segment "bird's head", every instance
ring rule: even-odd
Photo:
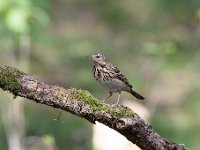
[[[97,53],[98,54],[93,54],[88,57],[93,61],[93,62],[95,65],[99,65],[104,66],[105,65],[107,61],[106,58],[103,54]]]

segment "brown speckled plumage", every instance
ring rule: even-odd
[[[119,93],[117,104],[118,104],[120,96],[121,91],[125,91],[130,93],[138,99],[142,100],[145,98],[139,94],[132,89],[133,86],[129,83],[127,79],[121,72],[118,68],[108,61],[104,55],[102,54],[96,53],[98,54],[94,54],[89,57],[92,61],[94,63],[93,70],[93,75],[96,80],[97,81],[104,87],[109,90],[109,96],[104,99],[104,101],[108,99],[108,98],[112,96],[112,93]]]

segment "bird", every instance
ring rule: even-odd
[[[112,93],[117,93],[119,94],[116,102],[117,106],[119,103],[119,101],[122,90],[131,94],[135,97],[140,100],[144,100],[145,98],[141,95],[135,91],[133,90],[133,86],[131,85],[127,79],[118,68],[111,63],[103,54],[97,53],[89,56],[89,58],[93,63],[93,67],[92,72],[95,79],[98,82],[105,88],[109,91],[109,95],[102,101],[104,102],[114,94]]]

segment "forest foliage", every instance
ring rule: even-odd
[[[104,54],[116,65],[121,69],[133,85],[147,97],[148,102],[144,104],[151,112],[151,117],[150,121],[155,130],[163,136],[179,143],[183,143],[194,150],[199,148],[200,131],[199,98],[200,81],[199,77],[200,71],[200,23],[200,0],[194,0],[190,1],[184,0],[135,0],[131,1],[109,0],[98,0],[94,1],[84,0],[80,1],[76,0],[44,0],[40,1],[36,0],[0,0],[0,61],[1,65],[12,65],[21,61],[21,52],[26,56],[26,49],[30,49],[29,58],[24,60],[29,62],[29,72],[34,76],[41,79],[50,84],[56,84],[65,87],[73,87],[88,90],[101,100],[107,93],[94,80],[91,73],[92,65],[86,57],[92,53],[100,52]],[[67,147],[72,150],[80,149],[92,149],[91,142],[91,138],[92,132],[90,124],[83,120],[66,113],[63,113],[59,121],[54,120],[57,116],[57,111],[45,106],[40,106],[31,102],[25,102],[25,128],[27,137],[33,135],[42,137],[46,140],[55,143],[59,149],[65,149]],[[7,143],[3,125],[1,119],[0,126],[0,149],[7,149]],[[0,99],[1,107],[6,103],[4,98],[5,94],[1,93],[3,95]],[[134,100],[129,94],[123,94],[121,98]],[[22,70],[27,63],[22,61]]]

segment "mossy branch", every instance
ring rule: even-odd
[[[184,150],[187,149],[183,146],[167,140],[163,138],[153,130],[151,126],[143,121],[137,114],[127,107],[123,106],[116,106],[103,103],[90,94],[87,90],[78,90],[73,88],[69,89],[65,89],[61,87],[46,84],[22,72],[15,68],[7,66],[3,66],[5,67],[0,67],[0,86],[3,90],[12,92],[16,96],[20,96],[36,102],[42,104],[43,104],[66,111],[86,119],[92,123],[96,123],[94,122],[97,121],[104,124],[109,127],[115,130],[126,137],[128,140],[137,145],[142,149],[147,150]]]

